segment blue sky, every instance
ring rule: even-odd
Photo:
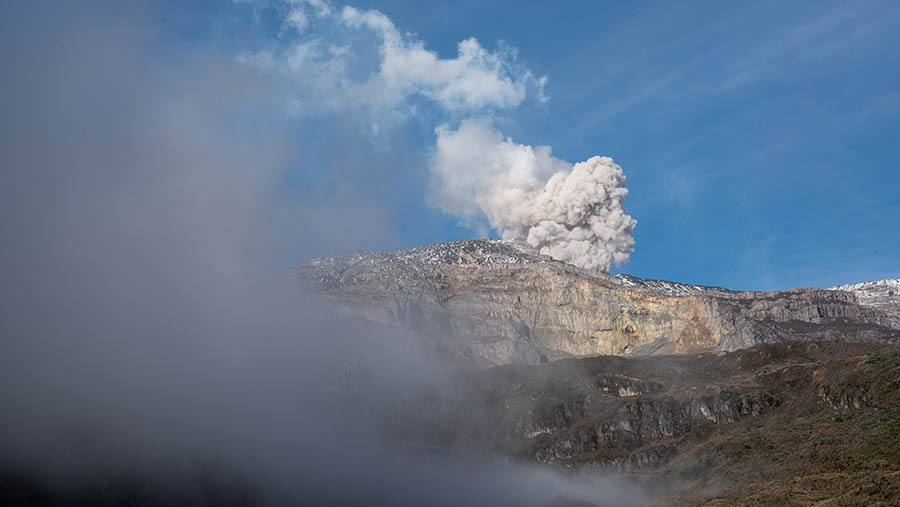
[[[630,191],[624,207],[637,220],[635,249],[628,263],[615,269],[637,275],[753,289],[819,285],[900,275],[900,70],[895,49],[900,46],[900,6],[893,2],[757,2],[727,5],[721,2],[588,2],[524,4],[520,2],[396,2],[356,2],[359,9],[377,9],[443,59],[455,57],[457,42],[474,36],[487,50],[501,42],[518,49],[518,61],[537,75],[548,75],[545,104],[533,99],[502,113],[502,133],[521,143],[552,146],[554,155],[573,162],[598,154],[613,157],[624,169]],[[392,168],[379,171],[386,181],[365,184],[375,191],[368,198],[386,203],[393,234],[359,247],[388,248],[478,236],[424,202],[424,160],[433,142],[433,121],[412,118],[400,122],[390,140],[373,150],[375,159]],[[285,39],[273,9],[236,5],[214,5],[179,28],[186,34],[209,33],[195,41],[232,50],[264,39]],[[302,167],[299,181],[328,180],[337,138],[325,141],[316,163]],[[239,25],[244,32],[233,40],[218,26]],[[308,118],[296,118],[298,135],[303,135]],[[256,11],[257,23],[246,26],[247,11]]]
[[[641,276],[748,289],[780,289],[900,276],[900,61],[900,4],[888,1],[836,2],[437,2],[394,1],[349,3],[363,13],[377,8],[404,37],[445,60],[457,57],[457,43],[474,36],[482,48],[515,64],[506,71],[527,90],[522,100],[504,98],[470,109],[440,102],[425,91],[358,105],[350,95],[339,97],[340,107],[318,107],[328,99],[320,89],[304,88],[323,68],[301,69],[288,76],[277,68],[297,42],[315,36],[339,48],[343,40],[358,53],[343,79],[360,79],[378,70],[378,53],[370,34],[330,26],[307,4],[302,30],[287,29],[291,2],[164,2],[141,14],[160,61],[195,52],[217,55],[230,65],[257,67],[264,85],[229,103],[250,118],[276,117],[300,153],[282,179],[278,197],[344,220],[338,226],[302,232],[308,244],[285,262],[352,249],[405,248],[427,243],[477,237],[483,234],[429,204],[429,163],[435,151],[437,125],[455,128],[467,117],[489,118],[496,128],[519,144],[552,146],[553,156],[575,163],[596,155],[610,156],[623,168],[630,192],[623,206],[637,222],[630,261],[612,270]],[[275,54],[275,64],[245,57]],[[541,93],[537,79],[547,76]],[[345,5],[331,2],[332,12]]]

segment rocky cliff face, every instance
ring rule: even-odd
[[[900,329],[900,279],[884,279],[886,280],[873,281],[835,286],[828,290],[834,290],[850,292],[856,295],[859,304],[879,310],[888,316],[890,326],[896,329]]]
[[[614,277],[581,269],[535,253],[524,243],[511,241],[473,240],[426,246],[407,251],[354,253],[312,260],[300,265],[291,274],[298,282],[322,294],[341,316],[413,330],[438,352],[452,359],[479,366],[518,363],[538,363],[565,357],[599,355],[643,355],[735,350],[759,344],[793,340],[900,341],[897,323],[881,307],[861,305],[853,291],[798,289],[781,292],[738,292],[720,288],[642,279],[625,275]]]
[[[829,505],[894,505],[900,494],[900,439],[896,436],[900,417],[900,349],[883,344],[829,342],[772,343],[732,352],[632,358],[600,357],[561,360],[544,365],[510,365],[464,372],[463,396],[442,399],[431,395],[395,409],[387,429],[396,432],[401,440],[423,442],[435,453],[466,440],[518,460],[574,470],[594,469],[646,481],[650,491],[666,497],[659,505],[808,505],[830,498]],[[430,430],[413,432],[423,422]]]
[[[443,423],[452,428],[457,438],[480,438],[503,453],[547,464],[585,465],[624,472],[646,470],[668,462],[685,443],[685,437],[699,428],[725,426],[782,411],[861,408],[892,409],[897,394],[888,392],[884,401],[879,398],[881,390],[892,388],[900,361],[897,348],[878,344],[853,344],[830,342],[810,342],[760,346],[731,353],[711,353],[639,358],[601,357],[560,360],[544,366],[509,365],[471,373],[467,380],[467,400],[454,411],[443,408]],[[471,424],[475,413],[492,424]],[[888,368],[872,368],[876,360],[884,360]]]

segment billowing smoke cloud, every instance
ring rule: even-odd
[[[542,253],[577,266],[607,272],[612,265],[626,262],[634,247],[633,230],[637,222],[623,210],[623,201],[628,192],[623,171],[611,158],[596,156],[574,165],[552,156],[550,147],[521,145],[505,138],[486,121],[464,120],[456,131],[443,127],[437,128],[437,145],[431,161],[432,181],[430,197],[432,204],[462,219],[467,225],[477,227],[482,216],[506,239],[523,239]]]

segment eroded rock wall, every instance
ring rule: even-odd
[[[849,292],[803,289],[780,292],[736,292],[723,289],[630,278],[622,279],[584,270],[529,252],[526,246],[515,242],[478,240],[448,243],[399,252],[364,252],[306,262],[293,272],[296,279],[327,297],[340,316],[411,329],[422,336],[428,346],[449,357],[480,366],[516,363],[538,363],[570,356],[676,354],[716,350],[735,350],[763,343],[791,340],[832,339],[851,341],[897,341],[900,336],[883,312],[857,304],[856,296]]]

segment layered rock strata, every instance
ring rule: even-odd
[[[483,366],[516,363],[539,363],[570,356],[676,354],[709,351],[731,351],[763,343],[797,340],[900,341],[900,330],[890,327],[897,324],[880,308],[860,305],[854,292],[810,288],[776,292],[740,292],[719,288],[636,278],[627,275],[611,276],[581,269],[535,253],[523,242],[473,239],[392,252],[362,252],[310,260],[290,273],[299,283],[325,296],[339,316],[410,329],[420,335],[428,346],[447,357],[470,365]]]
[[[859,304],[879,310],[888,316],[891,327],[900,330],[900,279],[886,279],[881,280],[841,285],[830,288],[829,290],[834,290],[850,292],[856,295]]]
[[[641,358],[599,357],[564,360],[541,366],[508,365],[472,373],[467,382],[467,402],[458,408],[456,417],[444,407],[442,422],[452,428],[457,438],[479,438],[502,453],[547,464],[584,465],[623,472],[634,472],[658,467],[693,445],[690,434],[782,412],[816,411],[821,408],[890,410],[897,396],[890,394],[882,401],[880,392],[890,388],[900,365],[897,348],[876,344],[856,344],[829,342],[764,345],[731,353],[713,353]]]

